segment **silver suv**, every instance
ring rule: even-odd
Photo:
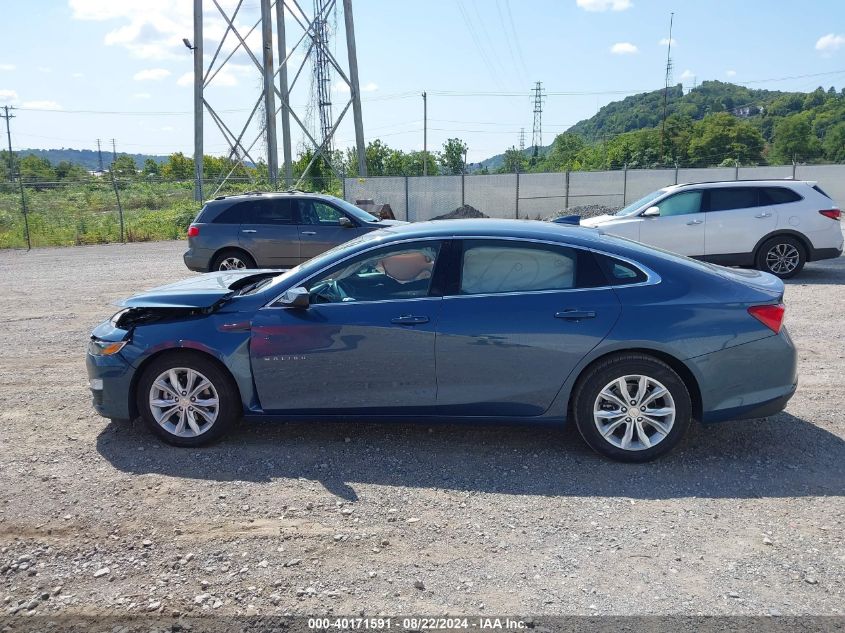
[[[368,232],[404,221],[382,220],[345,201],[332,196],[294,191],[279,193],[256,192],[216,198],[206,203],[188,229],[188,249],[184,255],[184,262],[189,269],[201,272],[249,268],[291,268],[335,246]]]

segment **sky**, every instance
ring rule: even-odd
[[[759,88],[808,91],[820,86],[845,87],[845,1],[813,0],[799,4],[786,0],[353,0],[365,140],[378,139],[405,151],[423,149],[423,91],[428,93],[428,149],[435,152],[447,138],[459,137],[469,146],[468,161],[476,162],[517,145],[523,128],[526,148],[532,144],[533,108],[532,87],[540,80],[546,93],[542,116],[543,145],[605,104],[631,94],[663,87],[670,13],[675,12],[672,40],[673,82],[689,87],[713,78]],[[192,0],[0,0],[3,10],[0,40],[0,104],[17,107],[11,123],[14,148],[95,148],[98,137],[109,147],[114,137],[119,152],[162,154],[193,151],[192,54],[181,41],[193,38]],[[230,128],[241,130],[260,95],[262,77],[242,47],[209,83],[205,98]],[[204,0],[204,38],[206,68],[226,29],[226,23],[212,0]],[[290,96],[294,112],[305,122],[317,119],[311,104],[311,67],[307,62]],[[286,22],[290,77],[304,60],[305,47],[296,45],[303,33],[292,10]],[[205,113],[205,153],[223,155],[228,146],[209,114]],[[340,8],[333,17],[332,48],[342,68],[347,68],[343,15]],[[235,22],[242,33],[249,31],[259,18],[259,0],[244,0]],[[350,109],[338,128],[335,146],[342,149],[355,143]],[[350,97],[337,73],[333,74],[332,109],[336,117]],[[261,55],[260,27],[245,40],[258,59]],[[238,42],[229,34],[214,68]],[[292,120],[294,151],[303,144],[304,135]],[[238,0],[217,0],[230,16]],[[306,14],[313,11],[312,1],[297,0]],[[257,160],[264,150],[258,141],[251,152]],[[258,133],[254,125],[248,127],[248,145]]]

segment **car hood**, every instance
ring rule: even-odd
[[[591,227],[595,227],[613,220],[618,220],[619,218],[613,215],[601,215],[594,217],[585,219],[581,218],[580,225],[582,226]]]
[[[410,224],[406,221],[397,220],[383,219],[373,223],[374,225],[382,227],[401,225]]]
[[[214,305],[248,283],[251,279],[281,274],[279,270],[263,270],[254,270],[215,272],[200,275],[181,281],[152,289],[117,302],[116,305],[131,308],[207,308]]]

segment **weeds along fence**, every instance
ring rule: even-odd
[[[135,242],[184,238],[187,227],[197,214],[200,206],[193,198],[194,181],[157,181],[123,178],[112,179],[107,176],[79,181],[39,182],[0,182],[0,248],[17,248],[80,245],[116,242]],[[229,180],[217,195],[222,195],[254,190],[270,190],[270,184],[246,180]],[[341,192],[341,182],[310,180],[305,186],[311,190]],[[214,192],[218,182],[210,180],[204,183],[204,191]]]
[[[587,216],[622,207],[661,187],[674,184],[729,180],[766,179],[791,179],[814,180],[840,204],[845,203],[845,165],[788,165],[784,166],[651,169],[601,171],[412,177],[396,176],[345,179],[343,190],[345,199],[350,202],[371,199],[377,203],[390,205],[397,219],[422,221],[450,213],[468,204],[490,218],[548,218],[567,210]]]

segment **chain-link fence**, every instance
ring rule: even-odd
[[[472,215],[473,210],[494,218],[548,218],[567,210],[587,215],[620,208],[659,188],[672,184],[730,180],[765,179],[793,179],[818,181],[821,187],[838,202],[845,203],[845,165],[789,165],[783,166],[694,168],[536,173],[449,176],[346,178],[342,192],[347,201],[373,200],[377,204],[390,204],[397,219],[416,221],[432,219],[445,215]]]

